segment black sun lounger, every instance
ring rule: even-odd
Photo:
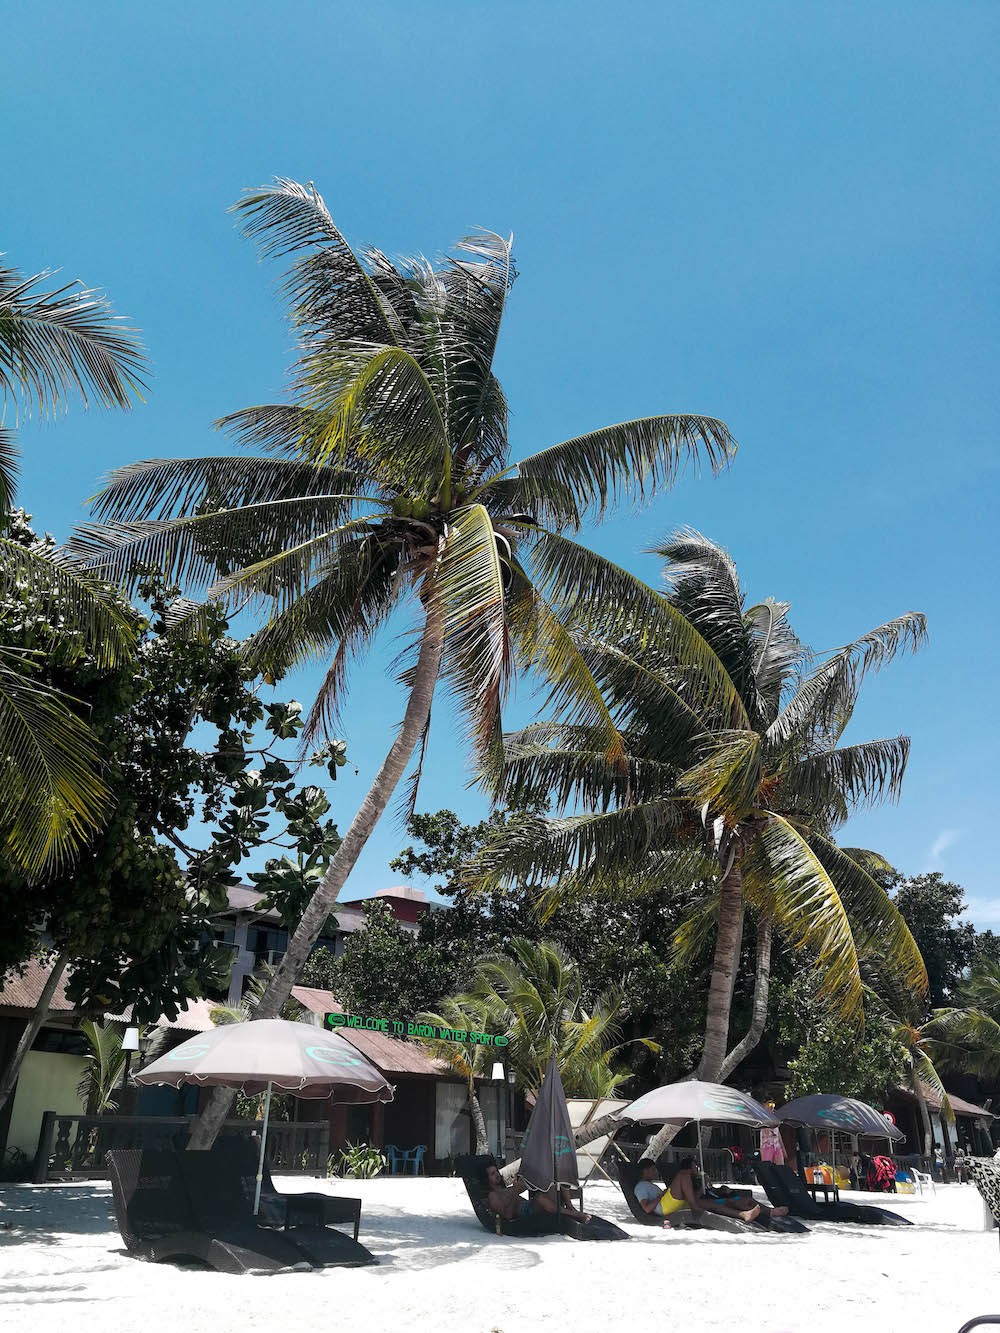
[[[165,1260],[196,1259],[224,1273],[273,1272],[311,1267],[301,1252],[280,1233],[254,1228],[227,1227],[216,1230],[206,1229],[195,1215],[190,1197],[181,1177],[175,1152],[168,1150],[111,1150],[107,1155],[117,1222],[128,1252],[142,1259],[157,1262]]]
[[[215,1148],[207,1151],[183,1151],[176,1154],[181,1176],[191,1200],[195,1216],[202,1227],[210,1231],[238,1227],[241,1233],[257,1231],[276,1236],[295,1247],[313,1267],[356,1267],[378,1263],[377,1258],[351,1237],[323,1225],[323,1200],[304,1203],[291,1214],[285,1230],[278,1232],[264,1228],[253,1212],[253,1189],[255,1173],[248,1179],[241,1174],[234,1159],[225,1150],[218,1154]]]
[[[612,1222],[593,1216],[587,1224],[564,1213],[552,1214],[536,1214],[511,1220],[501,1219],[490,1209],[487,1199],[486,1171],[489,1166],[498,1164],[492,1155],[463,1156],[456,1159],[456,1169],[462,1178],[477,1218],[486,1231],[507,1236],[533,1237],[557,1234],[566,1235],[578,1240],[607,1240],[628,1239],[628,1234]]]
[[[741,1219],[708,1212],[695,1212],[689,1208],[670,1215],[671,1228],[714,1230],[731,1234],[744,1235],[768,1231],[788,1233],[804,1233],[809,1230],[802,1222],[790,1217],[774,1218],[767,1221],[746,1222]],[[634,1192],[641,1175],[637,1165],[620,1159],[617,1164],[619,1184],[626,1202],[635,1220],[642,1224],[662,1227],[664,1219],[661,1215],[648,1213],[643,1209]],[[665,1184],[669,1184],[677,1168],[672,1164],[661,1161],[660,1172]]]
[[[898,1214],[879,1207],[848,1202],[834,1202],[821,1204],[812,1198],[798,1174],[788,1166],[761,1161],[754,1163],[756,1175],[768,1198],[777,1206],[788,1206],[791,1215],[810,1221],[892,1226],[911,1226],[912,1221]]]
[[[259,1219],[262,1225],[282,1228],[287,1226],[345,1224],[353,1228],[353,1240],[358,1240],[362,1207],[362,1200],[316,1192],[282,1194],[275,1189],[266,1161],[263,1167]],[[245,1135],[222,1133],[211,1151],[223,1160],[242,1178],[244,1191],[252,1202],[255,1189],[259,1147]]]

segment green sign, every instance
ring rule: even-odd
[[[397,1020],[339,1013],[325,1013],[324,1026],[328,1029],[349,1029],[378,1032],[394,1037],[426,1038],[501,1048],[508,1046],[508,1037],[404,1020]]]

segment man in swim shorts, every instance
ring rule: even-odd
[[[704,1211],[752,1222],[760,1215],[761,1207],[748,1196],[738,1196],[734,1202],[713,1198],[701,1192],[701,1180],[696,1175],[696,1163],[694,1158],[683,1159],[669,1186],[664,1188],[658,1181],[659,1171],[655,1161],[646,1157],[639,1163],[640,1179],[635,1187],[635,1195],[644,1211],[668,1220],[672,1214],[688,1209],[695,1212]],[[749,1199],[747,1206],[742,1206]]]
[[[553,1186],[548,1192],[534,1191],[528,1200],[520,1197],[530,1186],[520,1175],[516,1177],[510,1186],[505,1185],[499,1168],[493,1163],[486,1168],[486,1180],[489,1190],[487,1201],[490,1208],[498,1216],[506,1220],[512,1220],[519,1217],[527,1218],[539,1214],[555,1214],[557,1211],[588,1223],[591,1215],[582,1213],[574,1206],[568,1189],[561,1187],[558,1210]]]

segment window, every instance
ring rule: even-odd
[[[38,1034],[31,1049],[35,1051],[77,1055],[87,1055],[91,1049],[86,1037],[80,1032],[72,1029],[42,1028]]]

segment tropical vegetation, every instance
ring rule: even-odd
[[[15,419],[60,411],[74,396],[86,406],[91,398],[101,406],[128,410],[139,396],[147,363],[136,329],[122,321],[102,294],[73,282],[53,289],[45,286],[51,272],[28,277],[0,260],[0,597],[8,602],[45,600],[53,630],[72,631],[78,653],[88,652],[101,666],[112,667],[133,653],[133,629],[116,598],[53,546],[20,540],[12,528],[17,486],[19,451],[14,427],[5,423],[8,409]],[[35,878],[66,863],[99,825],[109,796],[101,777],[99,748],[75,700],[43,680],[48,643],[32,647],[0,647],[0,820],[6,857],[26,875]]]
[[[628,746],[624,771],[609,763],[595,730],[575,720],[538,723],[507,739],[499,790],[508,801],[524,804],[552,798],[561,809],[578,800],[585,813],[522,821],[483,850],[474,873],[489,887],[528,882],[544,903],[566,895],[627,896],[710,880],[710,890],[677,937],[682,957],[714,933],[715,950],[697,1077],[723,1081],[756,1045],[766,1020],[773,930],[811,954],[822,975],[822,993],[848,1023],[861,1020],[864,960],[886,969],[914,994],[926,991],[926,971],[912,935],[879,878],[885,860],[872,852],[837,846],[833,834],[854,809],[898,796],[910,746],[906,737],[841,745],[865,676],[926,637],[923,615],[905,614],[818,660],[799,640],[788,621],[788,605],[771,600],[748,606],[734,564],[725,549],[693,532],[681,532],[658,549],[666,561],[667,601],[699,637],[714,665],[715,694],[707,699],[691,692],[687,668],[643,618],[624,632],[590,613],[578,616],[573,635]],[[755,996],[749,1030],[730,1046],[731,1007],[747,906],[756,916]]]
[[[426,741],[435,686],[443,678],[467,724],[482,772],[498,772],[502,761],[501,708],[515,669],[539,675],[569,717],[595,734],[612,769],[625,771],[626,745],[582,653],[560,619],[566,603],[623,608],[647,621],[686,667],[692,699],[713,688],[712,662],[685,618],[631,575],[567,536],[620,500],[649,499],[689,464],[725,465],[734,447],[723,423],[700,415],[653,416],[588,432],[511,462],[506,399],[492,367],[506,301],[515,276],[510,240],[485,232],[460,242],[455,256],[434,265],[422,259],[394,263],[374,248],[357,255],[342,237],[315,188],[282,180],[244,197],[236,207],[246,235],[260,240],[266,256],[292,257],[283,287],[297,340],[291,400],[237,411],[219,424],[259,455],[148,461],[116,470],[96,501],[98,523],[80,531],[74,550],[104,577],[133,586],[143,566],[155,563],[199,598],[174,607],[173,624],[196,631],[207,606],[269,608],[269,618],[246,645],[247,659],[269,679],[308,659],[325,658],[328,671],[303,733],[306,744],[326,734],[342,701],[349,665],[399,608],[409,613],[414,634],[400,672],[408,693],[402,724],[369,791],[302,917],[257,1015],[276,1014],[305,962],[347,877],[418,747]],[[226,1095],[218,1094],[192,1141],[196,1147],[211,1142],[225,1114]]]

